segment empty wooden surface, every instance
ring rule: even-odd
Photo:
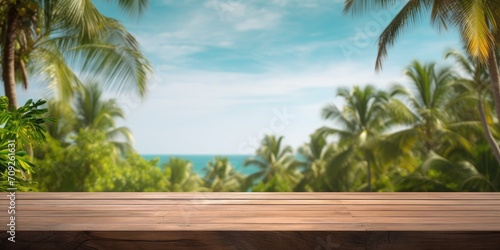
[[[401,232],[338,231],[333,232],[315,231],[300,232],[294,231],[170,231],[166,232],[158,231],[139,231],[135,232],[129,231],[122,232],[112,231],[22,231],[16,237],[16,243],[6,242],[0,230],[0,249],[55,249],[59,250],[90,249],[134,249],[175,249],[211,249],[216,250],[227,249],[288,250],[292,249],[329,250],[361,250],[365,249],[376,250],[435,250],[478,250],[498,250],[500,243],[500,232],[411,232],[405,231]]]
[[[494,193],[16,193],[15,207],[16,242],[7,241],[7,230],[0,230],[0,249],[185,249],[312,249],[316,250],[347,249],[454,249],[500,249],[500,194]],[[0,224],[8,224],[8,206],[7,193],[2,193],[0,203]]]
[[[16,193],[16,231],[207,231],[500,231],[500,194],[496,193]],[[7,210],[8,206],[7,193],[2,193],[0,204],[0,224],[7,225],[8,219]]]

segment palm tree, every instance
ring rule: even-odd
[[[499,42],[500,34],[500,1],[472,0],[465,0],[461,1],[449,0],[423,0],[421,1],[408,1],[380,35],[379,40],[379,46],[376,65],[377,70],[382,69],[382,62],[387,53],[387,47],[393,45],[396,40],[405,28],[418,20],[419,16],[423,13],[430,13],[430,18],[433,24],[437,24],[438,27],[445,28],[453,26],[458,28],[462,40],[469,54],[481,64],[487,65],[490,75],[497,118],[500,119],[500,79],[496,53]],[[344,13],[351,12],[366,11],[376,9],[386,9],[398,5],[400,1],[384,0],[369,1],[355,0],[345,0]]]
[[[297,186],[294,191],[337,192],[341,192],[356,191],[358,187],[362,185],[361,179],[365,173],[363,170],[365,169],[364,162],[355,158],[355,147],[347,147],[342,148],[335,144],[327,142],[325,134],[320,129],[310,136],[310,142],[302,146],[299,150],[300,155],[305,159],[305,169],[303,173],[304,177]]]
[[[325,182],[324,191],[341,192],[363,191],[367,190],[370,191],[374,189],[372,183],[367,181],[370,179],[367,172],[368,165],[373,168],[375,164],[376,159],[370,158],[374,163],[368,163],[363,156],[362,152],[360,152],[358,145],[352,145],[345,147],[338,147],[334,150],[335,152],[327,163],[326,168],[324,182]],[[375,147],[372,147],[373,152],[376,152]],[[377,153],[373,153],[374,156]]]
[[[205,184],[211,190],[215,192],[225,192],[230,191],[234,192],[239,191],[247,191],[245,190],[241,190],[241,186],[240,182],[244,181],[242,176],[234,170],[227,157],[217,157],[212,161],[208,163],[204,170],[206,174],[204,178]]]
[[[343,98],[346,104],[341,111],[335,104],[327,105],[323,110],[323,118],[333,120],[338,126],[334,128],[324,127],[320,129],[323,133],[338,136],[338,143],[342,151],[353,157],[356,157],[359,161],[363,161],[366,167],[367,181],[368,190],[372,192],[372,170],[375,166],[376,160],[373,148],[379,139],[380,134],[387,129],[387,115],[386,104],[388,100],[388,96],[385,92],[377,91],[372,85],[367,85],[363,89],[356,86],[351,91],[347,88],[339,88],[336,95]]]
[[[76,128],[83,128],[91,130],[95,130],[104,132],[108,140],[123,154],[127,152],[133,151],[132,142],[133,144],[133,136],[131,131],[126,127],[117,127],[116,124],[115,119],[119,118],[124,119],[125,115],[123,111],[114,99],[104,101],[102,98],[102,92],[96,83],[91,83],[81,87],[77,95],[75,102],[76,124]]]
[[[397,183],[397,191],[410,192],[442,192],[459,191],[458,186],[459,179],[463,179],[470,171],[466,162],[462,162],[454,164],[447,159],[432,152],[431,151],[426,157],[421,165],[412,174],[400,178]]]
[[[490,83],[491,81],[487,70],[484,65],[470,57],[465,56],[457,50],[451,50],[446,53],[446,58],[450,57],[454,58],[457,63],[467,75],[464,77],[457,80],[461,83],[462,90],[461,94],[457,99],[462,100],[469,99],[473,102],[477,103],[477,109],[479,112],[478,116],[482,126],[485,137],[493,152],[498,163],[500,164],[500,149],[490,127],[493,122],[493,118],[490,114],[491,108],[491,100]],[[464,114],[477,113],[478,112],[461,112],[457,114]],[[464,111],[467,107],[457,106]]]
[[[11,106],[17,106],[17,97],[15,88],[16,78],[27,88],[29,75],[39,75],[41,81],[48,83],[58,91],[61,98],[69,98],[82,78],[91,79],[100,78],[106,85],[120,91],[126,88],[136,88],[142,97],[146,92],[147,78],[151,71],[151,67],[140,51],[138,42],[118,21],[104,16],[95,7],[91,1],[69,0],[52,0],[8,1],[0,1],[0,48],[2,60],[2,77],[6,95],[10,100]],[[149,4],[148,0],[131,1],[125,0],[117,0],[119,7],[128,12],[142,14]],[[79,72],[78,76],[75,71]]]
[[[464,191],[487,192],[496,192],[500,191],[500,165],[493,156],[493,155],[490,148],[483,144],[476,147],[472,156],[470,161],[470,171],[464,178],[460,180],[460,191]]]
[[[47,128],[47,133],[53,138],[62,143],[65,143],[71,133],[75,132],[77,124],[76,114],[71,106],[59,100],[52,99],[47,102],[47,108],[48,110],[44,117],[50,118],[54,118],[58,121],[56,122],[44,124]]]
[[[445,191],[478,192],[496,192],[500,190],[500,166],[496,161],[490,149],[485,144],[477,146],[473,155],[468,152],[462,152],[466,155],[470,155],[470,158],[457,161],[452,161],[434,153],[429,154],[419,168],[410,175],[402,177],[398,182],[398,191],[408,191],[417,192],[428,191],[441,192]]]
[[[204,191],[203,185],[203,181],[192,169],[192,163],[186,160],[181,159],[177,158],[170,158],[168,162],[163,165],[169,186],[169,190],[172,192],[183,192]]]
[[[334,144],[328,144],[324,133],[316,132],[310,135],[310,141],[299,148],[298,153],[305,159],[303,175],[304,176],[295,189],[295,191],[325,191],[324,183],[328,176],[326,176],[326,166],[334,151]]]
[[[290,146],[283,147],[282,144],[283,136],[278,137],[271,135],[267,135],[263,138],[261,146],[256,152],[257,156],[247,159],[244,164],[246,166],[255,165],[261,170],[249,176],[250,179],[255,180],[261,180],[262,183],[266,183],[275,177],[279,177],[283,181],[289,183],[291,190],[299,182],[302,176],[298,169],[302,164],[297,161]]]
[[[457,98],[453,89],[456,84],[454,72],[449,68],[436,69],[436,65],[432,63],[423,65],[417,61],[413,61],[404,73],[411,80],[410,82],[413,92],[399,84],[393,86],[391,95],[396,98],[400,98],[401,102],[397,99],[389,104],[392,116],[394,122],[410,126],[410,127],[394,133],[387,138],[387,141],[395,143],[399,148],[387,148],[394,153],[394,150],[407,151],[402,153],[407,153],[416,147],[423,157],[424,157],[432,151],[438,151],[442,153],[449,152],[458,147],[470,148],[471,146],[467,139],[457,132],[463,127],[471,128],[471,124],[455,119],[454,114],[450,111],[456,103],[452,101]]]

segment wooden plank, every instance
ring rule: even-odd
[[[84,205],[90,203],[94,205],[261,205],[311,205],[342,205],[341,200],[271,200],[260,199],[252,200],[231,199],[223,200],[179,200],[168,199],[162,200],[130,200],[126,199],[120,200],[93,200],[89,202],[88,200],[22,200],[20,199],[15,201],[19,206],[26,205]],[[8,203],[5,199],[0,205],[7,205]]]
[[[456,249],[497,249],[500,244],[500,195],[495,193],[288,193],[64,193],[16,193],[16,245],[8,245],[6,230],[0,231],[0,249],[32,249],[31,243],[39,249],[237,249]],[[7,224],[9,220],[8,213],[0,213],[0,224]],[[5,192],[0,204],[6,208],[9,202]]]
[[[104,220],[99,217],[71,217],[71,223],[82,224],[88,223],[105,225],[112,224],[126,224],[130,223],[134,224],[149,223],[155,224],[174,223],[185,223],[190,222],[198,224],[238,224],[245,223],[254,224],[297,223],[310,224],[315,223],[322,224],[351,223],[356,223],[360,220],[350,217],[312,217],[290,216],[286,217],[282,216],[241,217],[236,219],[230,217],[210,216],[198,216],[194,214],[187,214],[183,215],[166,217],[162,216],[154,217],[108,217]],[[15,223],[22,224],[65,223],[69,222],[67,217],[22,217],[18,216]],[[7,224],[8,222],[6,217],[2,217],[0,220],[0,224]],[[372,219],[367,222],[376,221],[376,219]]]
[[[485,250],[498,250],[500,232],[435,232],[389,232],[385,231],[375,232],[351,231],[347,232],[327,231],[291,232],[278,232],[268,231],[264,232],[246,231],[184,231],[154,232],[132,231],[128,232],[118,231],[109,232],[97,231],[26,231],[16,237],[16,243],[0,243],[1,249],[56,249],[60,250],[73,249],[191,249],[278,249],[355,250],[369,249],[378,250],[418,250],[422,249],[435,250],[447,249],[460,250],[480,249]],[[6,238],[5,232],[0,231],[0,238]]]
[[[114,210],[118,211],[127,210],[133,211],[146,210],[162,211],[183,210],[206,210],[229,211],[235,210],[250,211],[254,210],[289,211],[299,210],[308,211],[322,211],[320,210],[335,211],[489,211],[500,212],[499,206],[466,206],[468,205],[460,206],[411,206],[412,205],[405,206],[401,205],[397,206],[350,206],[348,207],[340,205],[337,206],[333,205],[206,205],[202,206],[184,205],[129,205],[126,206],[122,205],[41,205],[33,206],[29,206],[17,206],[17,208],[26,211],[56,211],[79,210]]]
[[[450,249],[457,250],[464,249],[468,250],[475,249],[482,249],[486,250],[491,249],[499,249],[500,243],[500,232],[476,232],[472,231],[458,232],[439,232],[441,231],[423,232],[391,231],[382,231],[380,232],[371,232],[367,233],[367,240],[366,249],[381,250],[393,249],[416,250],[426,249],[429,250],[435,250]]]
[[[347,205],[465,205],[464,200],[452,199],[445,199],[437,200],[429,199],[407,200],[385,200],[379,199],[375,200],[371,199],[365,199],[363,200],[339,200],[342,204]],[[482,200],[476,199],[474,200],[467,200],[467,205],[500,205],[500,199],[494,199]]]
[[[336,225],[340,228],[347,228],[351,225],[359,230],[379,231],[406,230],[422,231],[431,230],[456,230],[463,227],[463,230],[481,230],[500,230],[500,195],[495,193],[321,193],[260,193],[249,195],[245,193],[17,193],[16,198],[16,222],[20,230],[66,230],[210,230],[271,230],[278,225],[284,226],[280,230],[302,231],[317,230],[329,230]],[[0,223],[8,223],[8,214],[0,214]],[[9,202],[6,195],[0,202],[0,206],[6,206]]]
[[[352,217],[379,217],[383,218],[387,217],[408,218],[415,217],[413,218],[427,217],[431,218],[436,217],[441,217],[445,218],[452,217],[467,217],[478,218],[489,217],[492,219],[498,219],[500,213],[492,211],[401,211],[354,211],[350,212],[346,211],[304,211],[300,210],[290,211],[285,210],[243,211],[234,210],[228,211],[192,210],[146,211],[120,210],[122,211],[99,210],[51,211],[28,211],[18,210],[15,214],[19,216],[36,217],[69,217],[73,216],[80,217],[89,217],[96,216],[103,217],[107,216],[111,217],[124,216],[146,216],[150,217],[161,216],[178,216],[184,214],[191,214],[197,216],[243,217],[262,216],[282,216],[315,217],[343,217],[347,216]],[[10,216],[6,213],[0,214],[0,218]]]
[[[131,223],[129,224],[110,224],[104,225],[100,224],[80,223],[52,223],[20,224],[16,227],[16,232],[31,231],[118,231],[204,231],[366,231],[363,225],[355,223],[333,223],[328,224],[306,223],[299,224],[291,223],[251,224],[247,223],[233,224],[205,224],[183,223],[145,224],[146,223],[138,224]]]
[[[405,211],[409,210],[416,211],[491,211],[500,212],[500,206],[494,205],[441,205],[344,205],[348,211]]]
[[[249,192],[154,192],[104,192],[100,193],[66,192],[17,192],[17,199],[41,199],[39,200],[49,199],[80,200],[85,199],[89,200],[138,199],[207,199],[213,200],[220,199],[271,199],[276,200],[285,199],[320,200],[324,199],[328,200],[335,199],[347,200],[352,199],[356,200],[363,199],[375,200],[380,199],[384,200],[391,199],[399,200],[434,199],[438,200],[443,199],[471,200],[481,199],[492,200],[496,200],[500,199],[500,193],[466,193],[462,192],[450,193],[441,193],[437,192],[429,193],[414,193],[410,192],[404,193],[381,193],[353,192],[349,193],[335,192],[302,193],[284,192],[269,193]],[[0,197],[4,199],[8,193],[2,192]]]
[[[56,211],[79,210],[98,210],[121,211],[165,211],[180,210],[184,211],[201,210],[234,211],[232,210],[245,211],[261,210],[270,211],[293,211],[297,210],[308,211],[347,211],[344,205],[195,205],[183,205],[179,204],[179,205],[107,205],[41,205],[17,206],[17,208],[26,211]]]
[[[71,217],[71,223],[82,224],[88,223],[105,225],[114,224],[144,224],[149,223],[154,224],[177,223],[214,224],[239,224],[243,223],[254,224],[293,223],[296,224],[333,224],[352,223],[375,224],[402,224],[417,225],[429,223],[450,224],[500,224],[500,217],[467,217],[463,218],[437,217],[430,218],[424,217],[419,218],[411,217],[346,217],[322,217],[280,216],[240,217],[236,219],[231,217],[209,216],[199,216],[195,214],[179,214],[179,216],[137,217],[107,217],[104,219],[101,217]],[[22,217],[18,216],[16,219],[16,224],[32,224],[55,223],[68,223],[68,217]],[[0,224],[8,224],[7,217],[2,217],[0,220]]]
[[[499,217],[500,213],[497,211],[483,211],[479,210],[463,211],[451,211],[447,210],[437,211],[407,210],[401,211],[374,211],[367,210],[363,211],[350,211],[349,213],[354,217],[372,217],[376,216],[385,217],[403,217],[401,216],[410,217]]]
[[[310,204],[333,205],[464,205],[464,200],[399,200],[357,200],[308,200],[292,199],[288,200],[252,199],[219,199],[215,200],[203,199],[156,199],[152,200],[138,199],[104,200],[97,199],[92,201],[93,205],[173,205],[179,204],[198,205],[235,204],[235,205],[258,204],[270,205],[277,204]],[[70,200],[48,199],[41,200],[37,199],[17,199],[15,204],[22,205],[44,205],[51,204],[55,205],[59,204],[72,205],[86,204],[88,200]],[[500,199],[498,200],[473,200],[467,201],[467,205],[500,205]],[[0,205],[6,205],[11,201],[5,200],[0,200]]]
[[[471,231],[493,231],[497,232],[500,231],[500,223],[457,223],[453,224],[433,223],[410,224],[406,223],[363,223],[363,227],[368,231],[423,231],[427,232],[438,231],[454,231],[458,232]]]
[[[121,211],[97,210],[80,210],[58,211],[32,211],[18,210],[16,212],[16,216],[23,217],[73,217],[71,216],[80,217],[111,217],[134,216],[152,217],[161,216],[178,216],[183,213],[179,210],[173,211]],[[185,211],[200,216],[209,216],[232,217],[242,217],[265,216],[295,216],[310,217],[319,216],[334,217],[351,216],[351,213],[347,211],[337,211],[321,210],[317,211],[313,210],[310,211],[306,210],[295,210],[291,211],[283,210],[267,210],[261,211],[257,210],[239,211],[233,210],[229,212],[228,211],[198,210],[193,210],[191,211]],[[0,217],[7,217],[7,213],[1,213]]]
[[[329,249],[366,250],[367,233],[362,231],[338,232],[278,232],[268,231],[264,232],[246,231],[203,232],[195,231],[147,232],[138,231],[126,232],[105,232],[95,231],[91,232],[73,231],[59,231],[53,232],[35,231],[33,232],[24,232],[17,237],[15,243],[5,243],[5,249],[33,249],[36,243],[35,249],[56,249],[60,250],[73,249],[174,249],[186,250],[197,249],[212,249],[216,250],[235,249]],[[5,233],[0,232],[0,237],[4,237]]]
[[[188,213],[200,216],[244,217],[261,216],[303,216],[301,217],[316,216],[340,217],[344,216],[361,217],[414,217],[416,218],[423,217],[500,217],[499,212],[489,211],[441,211],[439,212],[433,211],[353,211],[349,212],[345,211],[304,211],[300,210],[294,211],[281,210],[261,211],[229,211],[191,210],[183,213],[178,210],[176,211],[132,211],[88,210],[54,211],[31,211],[17,210],[15,216],[26,217],[70,217],[74,216],[83,217],[112,217],[135,216],[153,217],[158,216],[177,216]],[[7,213],[2,213],[0,217],[8,217]]]

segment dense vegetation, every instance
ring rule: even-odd
[[[250,175],[237,173],[227,158],[217,157],[206,164],[204,177],[195,173],[191,162],[174,157],[160,167],[157,160],[144,160],[133,148],[131,130],[117,126],[117,119],[123,119],[125,114],[116,101],[103,99],[102,89],[119,91],[132,88],[143,98],[147,91],[147,81],[151,72],[151,65],[142,54],[137,41],[117,20],[102,15],[90,1],[68,0],[0,0],[0,46],[2,79],[6,96],[0,100],[0,191],[5,191],[10,185],[11,166],[15,164],[16,187],[20,190],[51,191],[324,191],[500,191],[500,150],[498,145],[500,109],[500,84],[497,49],[500,30],[500,5],[494,1],[436,1],[409,1],[394,18],[380,36],[376,68],[380,70],[388,49],[407,26],[423,13],[431,13],[431,20],[442,27],[457,27],[463,41],[465,55],[453,50],[445,54],[456,62],[455,67],[447,67],[433,63],[411,62],[405,71],[407,82],[395,84],[389,89],[380,89],[372,85],[351,86],[337,89],[337,96],[343,99],[345,105],[341,107],[329,104],[317,112],[332,125],[312,131],[309,140],[297,150],[283,144],[283,137],[269,134],[263,138],[260,147],[244,165],[257,167],[258,171]],[[17,109],[16,82],[28,89],[28,80],[33,77],[55,90],[50,102],[29,102]],[[394,6],[397,1],[371,1],[345,0],[345,12],[355,13]],[[117,0],[118,6],[131,14],[142,14],[150,1]]]
[[[34,102],[30,100],[24,105],[17,109],[9,108],[9,99],[3,95],[0,99],[0,161],[0,191],[17,191],[15,190],[25,191],[30,190],[30,176],[33,170],[33,165],[30,161],[31,155],[25,151],[32,152],[32,147],[42,145],[46,140],[44,123],[52,119],[43,118],[42,116],[48,109],[39,108],[46,102],[41,100]]]
[[[407,77],[407,82],[395,84],[389,89],[381,90],[372,85],[337,88],[337,96],[345,100],[342,108],[328,103],[318,114],[331,121],[331,126],[319,128],[312,133],[307,143],[295,150],[283,143],[283,137],[269,135],[262,139],[261,146],[244,165],[257,167],[259,171],[247,176],[236,172],[227,158],[217,157],[205,165],[205,176],[200,176],[193,171],[191,162],[184,159],[173,158],[162,166],[157,166],[158,160],[147,161],[140,157],[131,146],[131,133],[127,128],[115,126],[115,119],[123,118],[123,112],[114,100],[103,100],[97,84],[87,84],[76,93],[74,102],[69,107],[50,100],[47,116],[56,118],[59,122],[47,124],[48,146],[37,149],[35,156],[34,189],[40,191],[395,191],[500,191],[500,165],[487,141],[489,137],[496,141],[500,133],[488,84],[489,78],[486,70],[457,51],[450,51],[446,55],[456,63],[456,67],[443,67],[433,63],[411,62],[404,72]]]

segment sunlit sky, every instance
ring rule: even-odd
[[[126,120],[119,123],[130,128],[134,134],[135,140],[134,146],[140,154],[253,154],[264,133],[271,133],[285,136],[284,142],[296,148],[306,142],[310,134],[320,127],[332,123],[321,119],[321,108],[332,102],[340,104],[334,93],[337,87],[372,84],[385,90],[394,82],[406,83],[401,71],[414,59],[446,63],[443,54],[449,48],[461,48],[455,31],[439,32],[431,26],[426,15],[422,22],[407,30],[390,50],[382,72],[374,72],[378,35],[398,9],[374,12],[356,16],[342,14],[343,0],[182,0],[153,0],[147,13],[140,18],[132,18],[105,1],[96,1],[100,10],[107,15],[119,19],[140,41],[143,51],[154,66],[154,78],[151,82],[149,96],[142,102],[132,95],[106,95],[119,99],[127,114]],[[45,88],[34,86],[26,92],[20,89],[20,103],[28,98],[40,98]]]

